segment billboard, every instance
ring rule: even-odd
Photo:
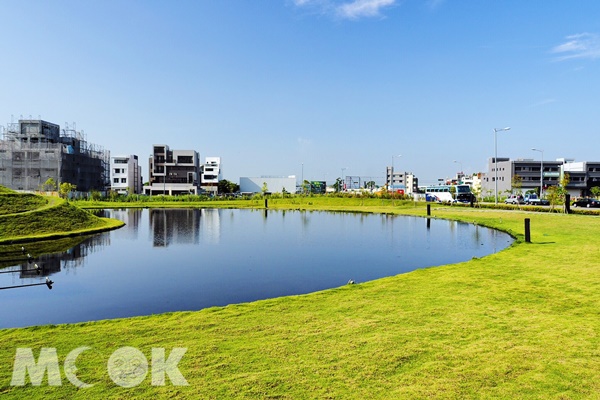
[[[310,184],[310,192],[314,194],[325,194],[326,192],[326,182],[324,181],[311,181]]]

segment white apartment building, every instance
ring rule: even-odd
[[[129,155],[127,156],[115,156],[110,158],[110,187],[111,191],[121,194],[140,194],[142,191],[142,184],[141,167],[138,162],[138,155]]]
[[[221,157],[206,157],[205,162],[202,166],[201,179],[201,188],[208,193],[216,195],[218,191],[218,182],[222,180]]]

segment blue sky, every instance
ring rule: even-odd
[[[540,159],[532,147],[543,149],[547,161],[562,157],[599,162],[600,4],[597,0],[560,1],[422,0],[273,0],[165,1],[105,0],[1,1],[2,29],[0,44],[0,125],[31,115],[62,125],[75,122],[91,141],[117,154],[138,154],[147,178],[147,159],[153,144],[167,144],[173,149],[194,149],[204,156],[222,156],[225,178],[237,182],[240,176],[289,175],[330,182],[342,174],[369,177],[381,183],[394,154],[394,168],[415,173],[423,184],[454,175],[461,164],[466,173],[483,171],[494,150],[494,128],[511,127],[511,131],[498,133],[498,156]]]

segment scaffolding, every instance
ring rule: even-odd
[[[17,122],[10,122],[3,130],[3,135],[0,144],[0,184],[15,190],[27,191],[48,190],[44,185],[51,177],[57,185],[66,182],[75,185],[78,191],[87,192],[93,190],[103,191],[109,184],[109,171],[110,153],[99,146],[88,142],[83,131],[77,131],[74,125],[65,124],[65,128],[61,131],[59,125],[38,119],[21,119]]]

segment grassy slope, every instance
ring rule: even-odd
[[[431,397],[450,398],[481,397],[508,398],[538,397],[573,398],[597,396],[600,386],[600,291],[598,247],[591,239],[600,235],[600,226],[597,217],[446,208],[432,210],[437,217],[459,219],[502,228],[522,238],[523,218],[531,218],[533,244],[519,243],[498,254],[460,264],[420,270],[398,276],[311,294],[183,313],[72,325],[0,330],[0,393],[22,398],[62,397],[97,398],[169,397],[177,395],[190,398],[427,398]],[[152,387],[148,379],[137,388],[123,389],[111,383],[105,368],[110,353],[122,346],[135,346],[149,356],[152,347],[185,347],[189,348],[179,366],[190,387]],[[10,387],[12,364],[16,347],[45,347],[57,347],[62,361],[68,352],[80,346],[93,347],[78,359],[78,378],[96,385],[81,391],[66,382],[62,387]],[[302,208],[312,207],[424,215],[424,208],[385,207],[377,204],[348,206],[338,199],[329,205],[305,204]]]
[[[113,220],[99,218],[86,211],[74,206],[63,200],[55,197],[47,197],[25,194],[0,194],[0,201],[4,205],[5,198],[10,198],[5,201],[11,205],[10,209],[15,212],[11,214],[0,212],[0,243],[17,242],[24,240],[50,238],[108,229],[122,226],[121,222]]]
[[[17,193],[17,192],[4,186],[1,186],[0,184],[0,194],[12,194]]]
[[[19,213],[34,210],[47,204],[47,200],[43,197],[31,194],[18,194],[0,193],[0,215]]]

